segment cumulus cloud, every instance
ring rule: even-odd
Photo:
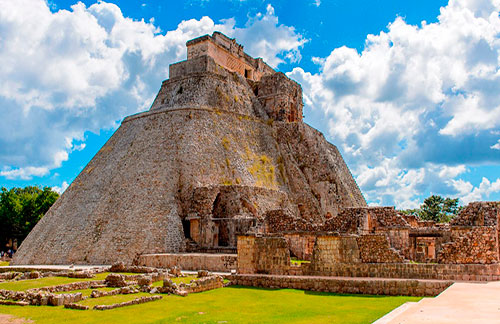
[[[421,26],[409,25],[400,16],[378,35],[368,35],[363,52],[347,47],[335,48],[328,57],[313,59],[320,67],[320,73],[312,74],[296,67],[289,75],[304,86],[306,104],[326,114],[330,139],[341,148],[360,185],[368,200],[378,204],[395,204],[399,207],[409,207],[418,203],[417,196],[427,192],[449,195],[462,195],[465,201],[476,188],[471,188],[468,193],[460,190],[453,181],[466,171],[466,164],[499,163],[500,159],[500,137],[497,131],[500,127],[500,37],[499,1],[451,0],[447,6],[442,8],[437,23],[422,22]]]
[[[494,182],[490,182],[488,179],[483,177],[481,182],[479,186],[475,187],[469,182],[460,179],[458,180],[452,180],[453,184],[460,194],[461,200],[464,204],[474,201],[484,200],[489,198],[492,193],[496,193],[500,192],[500,179],[498,179]]]
[[[83,149],[84,132],[116,127],[121,119],[127,115],[148,109],[162,81],[168,77],[168,65],[185,58],[185,41],[218,30],[246,42],[248,51],[253,55],[260,56],[275,66],[283,62],[300,60],[300,48],[306,41],[291,27],[280,25],[272,7],[268,6],[266,12],[250,18],[244,28],[236,28],[234,19],[227,19],[217,23],[208,17],[181,21],[175,30],[163,32],[154,25],[154,20],[147,22],[135,20],[125,17],[117,5],[101,1],[88,7],[79,2],[67,10],[52,12],[45,0],[0,0],[0,63],[0,79],[2,83],[0,90],[0,130],[0,176],[12,179],[29,179],[34,176],[44,176],[67,160],[69,151]]]
[[[62,181],[64,182],[60,185],[62,186],[56,186],[52,187],[52,190],[56,191],[57,193],[62,194],[69,186],[69,185],[66,181]]]

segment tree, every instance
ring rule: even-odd
[[[444,198],[438,195],[432,195],[424,200],[424,203],[417,209],[410,209],[400,211],[404,214],[416,216],[423,220],[429,220],[441,223],[445,222],[449,222],[452,218],[456,216],[462,208],[458,206],[459,202],[458,198],[453,199],[451,198]]]
[[[42,188],[35,186],[28,186],[24,188],[14,188],[10,189],[2,188],[0,194],[0,224],[3,224],[0,228],[0,249],[2,249],[9,240],[16,240],[20,244],[36,224],[50,208],[60,195],[49,187]]]

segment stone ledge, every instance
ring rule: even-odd
[[[138,264],[145,266],[159,268],[170,268],[177,267],[183,270],[205,270],[219,272],[229,272],[237,267],[237,254],[212,254],[194,253],[174,254],[166,253],[164,254],[147,254],[139,256]]]
[[[416,296],[436,296],[453,284],[453,281],[429,280],[403,279],[373,278],[360,278],[305,276],[260,275],[232,275],[230,278],[232,284],[246,286],[274,288],[288,288],[315,291],[323,292],[353,294],[386,295],[399,296],[397,295]]]

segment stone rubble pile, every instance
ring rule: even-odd
[[[69,303],[74,303],[79,301],[83,299],[82,293],[58,294],[51,293],[46,291],[22,291],[0,290],[0,300],[9,301],[22,302],[28,305],[33,305],[42,306],[46,305],[53,306],[60,306]]]

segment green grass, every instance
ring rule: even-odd
[[[44,287],[57,285],[66,284],[74,282],[89,281],[98,280],[102,280],[106,277],[107,273],[100,273],[93,278],[89,278],[81,279],[77,278],[57,277],[48,277],[44,278],[27,280],[15,281],[4,282],[0,283],[0,289],[4,289],[17,291],[21,291],[34,288]]]
[[[7,261],[0,261],[0,266],[9,266],[9,262]]]
[[[181,297],[173,295],[163,295],[163,300],[106,311],[98,311],[92,310],[84,311],[64,309],[63,307],[37,306],[20,307],[16,306],[0,306],[0,313],[10,314],[32,320],[39,324],[59,323],[63,322],[67,324],[76,323],[168,323],[371,323],[391,310],[408,301],[419,301],[416,297],[369,296],[365,295],[342,295],[327,293],[308,292],[291,289],[265,289],[234,286]],[[98,304],[109,304],[134,299],[148,294],[140,293],[138,294],[114,296],[86,300],[81,303],[91,306]]]
[[[132,300],[137,298],[146,296],[150,296],[150,294],[148,293],[137,293],[135,294],[120,295],[109,296],[97,298],[89,298],[85,300],[79,302],[79,304],[90,306],[91,308],[96,305],[107,305],[124,302]]]
[[[188,276],[184,277],[170,278],[174,283],[179,284],[182,282],[188,284],[189,284],[191,280],[195,280],[199,279],[195,276]],[[163,280],[159,281],[157,281],[153,283],[153,286],[158,287],[164,286],[163,285]]]
[[[291,258],[290,260],[292,264],[296,265],[300,265],[304,263],[310,263],[310,261],[304,260],[299,260],[295,258]]]

